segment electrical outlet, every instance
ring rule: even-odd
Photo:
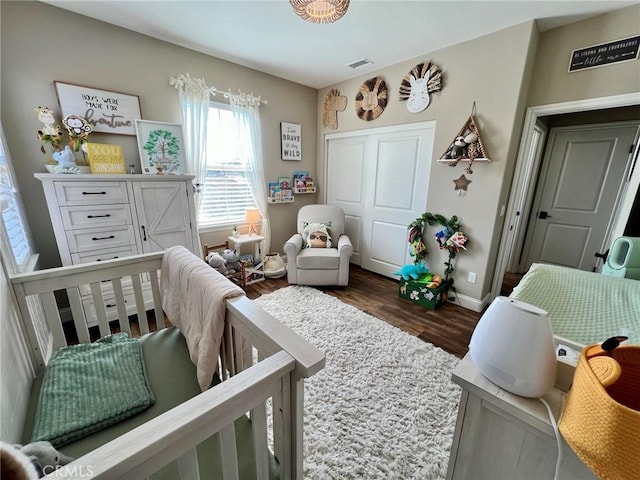
[[[469,272],[468,277],[468,282],[471,283],[475,283],[476,281],[476,273],[474,272]]]

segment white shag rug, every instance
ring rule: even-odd
[[[326,354],[326,367],[305,382],[304,417],[304,474],[306,479],[445,479],[461,389],[451,382],[451,372],[458,362],[458,358],[327,294],[309,287],[290,286],[257,298],[255,302]]]

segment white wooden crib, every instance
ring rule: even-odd
[[[227,301],[225,327],[220,355],[218,374],[223,381],[219,384],[86,454],[46,478],[87,478],[87,472],[91,472],[91,478],[112,479],[118,478],[135,479],[148,477],[170,462],[176,461],[181,479],[199,479],[196,446],[214,434],[218,436],[220,448],[219,454],[224,479],[239,479],[234,421],[246,414],[251,419],[256,478],[269,479],[268,462],[272,452],[277,460],[280,478],[302,478],[303,381],[324,367],[324,354],[272,317],[244,295]],[[150,279],[154,313],[158,330],[165,327],[158,277],[163,256],[162,252],[106,261],[43,270],[10,278],[33,362],[37,369],[44,369],[53,351],[67,345],[60,314],[60,303],[66,307],[61,291],[66,293],[79,341],[90,342],[90,336],[77,287],[89,285],[95,306],[101,336],[111,333],[103,292],[104,285],[111,285],[120,329],[132,334],[128,316],[134,307],[141,334],[149,333],[142,283]],[[131,294],[125,306],[124,286],[133,288],[135,307],[131,305]],[[268,426],[267,408],[271,408],[272,426]],[[272,428],[272,438],[267,432]]]

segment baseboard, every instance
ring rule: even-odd
[[[476,312],[482,312],[489,302],[490,296],[490,292],[481,300],[468,296],[458,293],[453,294],[456,300],[449,300],[450,302]]]

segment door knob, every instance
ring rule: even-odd
[[[541,219],[551,218],[551,216],[545,211],[540,211],[539,214],[538,218]]]

